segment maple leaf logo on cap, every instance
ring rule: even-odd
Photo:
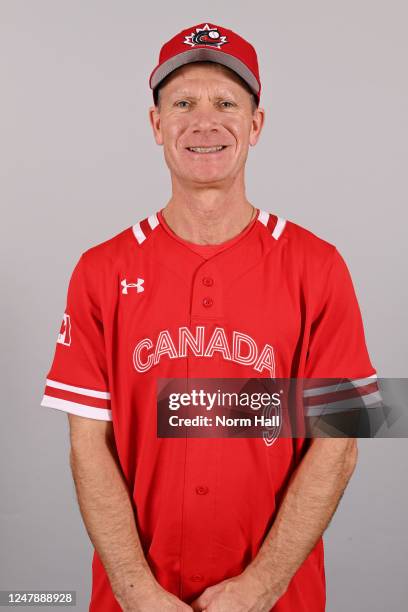
[[[185,36],[185,40],[183,42],[193,47],[197,45],[203,45],[211,47],[221,48],[222,45],[228,42],[227,37],[223,35],[219,32],[218,28],[211,27],[208,23],[204,25],[196,28],[195,32]]]

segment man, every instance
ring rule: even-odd
[[[355,439],[259,437],[255,438],[162,438],[157,436],[156,385],[160,378],[204,378],[347,377],[368,397],[374,390],[376,373],[368,357],[360,312],[347,266],[334,246],[301,227],[249,202],[245,193],[245,165],[249,148],[258,142],[266,114],[259,104],[261,86],[255,49],[235,32],[206,22],[183,31],[162,46],[158,63],[150,78],[155,103],[149,114],[155,140],[161,146],[171,175],[172,194],[166,206],[81,255],[70,280],[66,309],[42,404],[69,412],[72,469],[82,516],[94,547],[92,595],[89,609],[93,612],[199,610],[210,612],[322,612],[325,608],[325,580],[322,536],[356,467],[357,449]]]

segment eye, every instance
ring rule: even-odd
[[[190,103],[186,100],[180,100],[175,103],[175,106],[181,108],[187,108],[187,107],[189,104]]]
[[[220,104],[222,106],[225,108],[230,108],[236,105],[233,102],[226,100],[223,101],[221,101]]]

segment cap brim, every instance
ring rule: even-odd
[[[209,48],[198,48],[188,50],[178,54],[160,65],[154,70],[150,78],[150,85],[151,89],[155,89],[163,79],[176,69],[186,64],[201,61],[211,61],[223,65],[237,73],[249,86],[252,92],[257,96],[259,95],[259,84],[256,78],[246,65],[234,56],[223,51]]]

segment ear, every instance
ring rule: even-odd
[[[155,140],[158,145],[163,145],[163,140],[161,130],[161,126],[160,113],[157,106],[153,106],[149,108],[149,118]]]
[[[258,107],[253,114],[251,124],[251,130],[250,134],[249,141],[250,146],[254,146],[258,141],[264,124],[265,118],[265,109]]]

